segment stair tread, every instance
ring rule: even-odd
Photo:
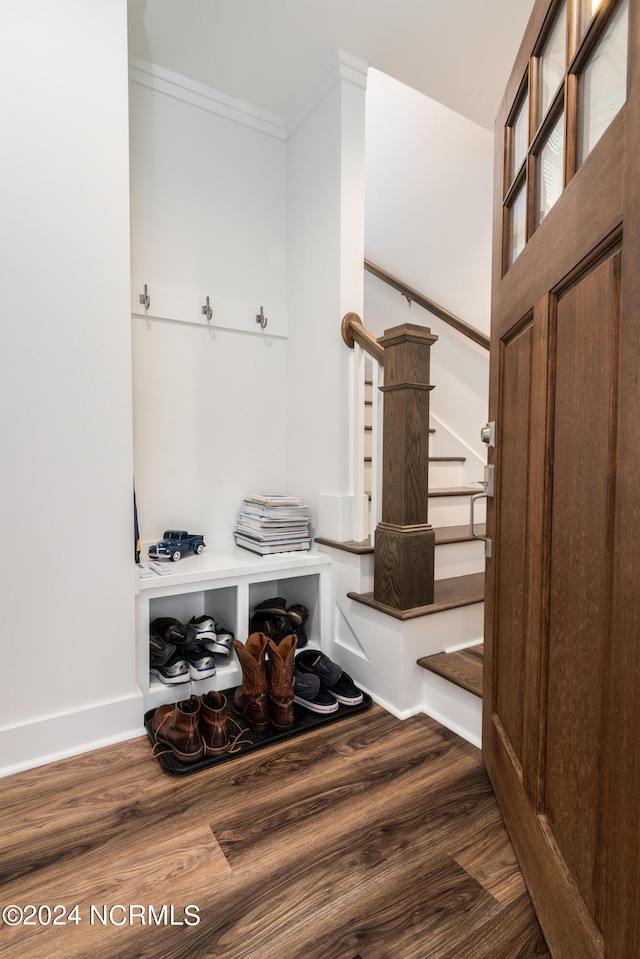
[[[434,603],[406,610],[397,610],[375,600],[373,592],[360,594],[353,592],[347,592],[348,597],[403,621],[468,605],[484,602],[484,572],[480,572],[442,580],[436,580],[434,584]]]
[[[430,457],[428,458],[430,463],[464,463],[467,459],[464,457],[446,456],[438,457]],[[372,456],[364,456],[364,462],[372,462]]]
[[[468,648],[450,653],[444,652],[418,659],[418,665],[450,681],[473,694],[482,698],[483,681],[483,643]]]
[[[435,538],[436,546],[441,545],[460,542],[473,541],[469,529],[469,523],[463,525],[442,527],[435,527],[436,540]],[[475,524],[476,533],[482,536],[486,535],[486,524]]]
[[[479,483],[478,487],[470,487],[466,486],[454,487],[438,487],[429,489],[429,497],[461,496],[477,494],[483,491],[481,486]]]
[[[435,546],[461,542],[473,541],[469,531],[469,524],[435,528]],[[316,537],[314,542],[357,554],[374,553],[374,548],[371,544],[371,538],[369,537],[362,541],[340,541],[324,537]],[[485,535],[486,528],[484,524],[476,524],[475,529],[481,535]]]

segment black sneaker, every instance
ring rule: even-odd
[[[176,651],[176,646],[159,636],[151,635],[149,640],[150,652],[150,660],[152,665],[161,666],[165,664]]]
[[[329,714],[338,710],[339,704],[336,698],[327,690],[322,687],[320,680],[317,676],[301,672],[294,668],[294,702],[306,709],[321,714]]]
[[[169,617],[160,617],[152,621],[150,625],[150,635],[160,637],[166,641],[180,647],[185,647],[193,645],[196,640],[196,630],[191,624],[185,625],[181,623],[176,619]]]
[[[350,676],[337,664],[331,661],[329,657],[318,650],[308,648],[295,657],[295,668],[301,672],[314,674],[320,679],[322,686],[330,692],[341,704],[349,706],[357,705],[363,702],[364,697],[363,693],[355,684]]]

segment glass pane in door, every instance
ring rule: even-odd
[[[543,50],[540,60],[541,85],[540,90],[540,102],[541,108],[538,122],[542,121],[564,77],[567,63],[566,54],[567,16],[565,3],[557,17],[552,30]]]
[[[512,144],[509,183],[512,183],[524,160],[527,154],[529,143],[529,98],[526,94],[519,109],[512,127]]]
[[[563,190],[564,166],[564,113],[562,113],[554,125],[538,156],[537,168],[538,172],[537,191],[537,223],[539,224],[549,212],[560,196]]]
[[[602,3],[602,0],[580,0],[579,11],[580,35],[580,40],[583,37],[593,17]]]
[[[589,60],[580,78],[580,148],[579,163],[583,162],[612,121],[626,100],[627,72],[628,0],[624,0],[617,9]]]
[[[514,199],[509,210],[509,244],[508,257],[509,265],[513,264],[524,248],[526,241],[526,182],[519,190]]]

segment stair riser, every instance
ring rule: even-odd
[[[484,544],[478,540],[474,541],[437,545],[435,551],[435,579],[440,580],[484,571],[485,567]]]
[[[482,699],[435,674],[423,670],[423,711],[432,718],[479,748],[481,747],[482,729]]]
[[[436,462],[429,462],[429,488],[464,486],[463,471],[463,464],[458,463]]]
[[[428,505],[428,521],[432,526],[437,527],[460,525],[468,525],[470,517],[470,496],[448,496],[446,497],[430,497]],[[479,524],[485,522],[486,513],[485,500],[481,500],[476,503],[475,510],[475,522]]]

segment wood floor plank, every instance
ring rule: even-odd
[[[152,757],[145,738],[3,780],[0,810],[0,903],[79,904],[84,914],[91,904],[174,906],[178,920],[186,904],[200,908],[198,926],[131,924],[28,928],[0,926],[0,954],[6,959],[34,956],[59,959],[304,959],[430,959],[549,959],[543,942],[478,751],[423,715],[403,722],[376,707],[345,722],[185,777],[167,776]]]
[[[471,875],[499,901],[504,905],[508,905],[521,897],[526,891],[524,880],[518,866],[514,851],[505,829],[499,810],[493,809],[489,815],[490,822],[484,822],[470,841],[461,848],[456,849],[450,847],[451,854],[457,863]]]
[[[208,827],[203,824],[169,831],[164,824],[148,830],[132,844],[128,831],[123,831],[119,841],[96,846],[80,860],[44,870],[37,877],[30,873],[11,886],[0,889],[0,897],[21,903],[39,903],[77,905],[83,922],[54,929],[56,955],[69,959],[81,959],[94,953],[95,939],[101,940],[110,950],[115,937],[120,944],[124,938],[134,939],[139,919],[130,926],[128,912],[116,907],[134,904],[145,907],[152,905],[157,915],[161,914],[163,905],[174,906],[174,919],[182,919],[184,906],[190,904],[189,894],[192,889],[215,888],[229,876],[231,870],[225,857]],[[51,928],[35,926],[12,931],[14,941],[23,951],[23,955],[42,955],[42,945],[51,935]],[[115,908],[112,921],[103,927],[100,916],[110,916],[108,910]],[[97,907],[93,923],[91,906]],[[3,927],[0,931],[0,946],[5,931]],[[166,895],[171,888],[176,897]],[[126,915],[124,927],[119,924]]]
[[[482,931],[482,936],[467,936],[460,942],[450,944],[450,948],[437,959],[552,959],[532,908],[529,896],[527,892],[499,914],[489,918]]]

